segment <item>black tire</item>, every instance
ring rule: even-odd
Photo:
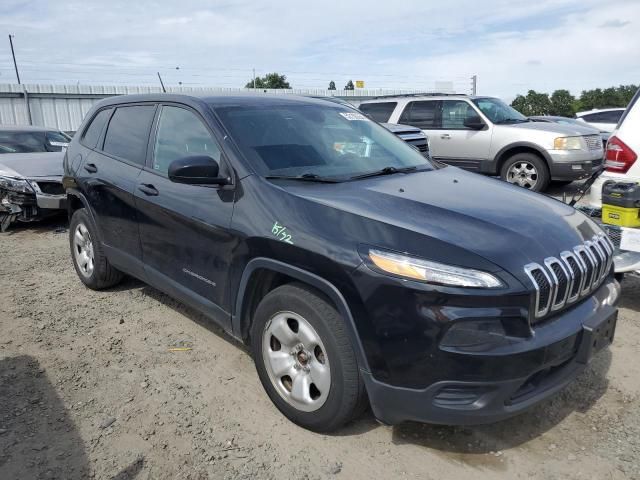
[[[542,158],[535,154],[526,152],[524,153],[518,153],[508,158],[502,166],[500,175],[503,180],[516,185],[519,185],[509,178],[509,171],[516,163],[529,164],[535,168],[536,174],[536,182],[533,187],[528,189],[537,192],[545,191],[550,182],[550,175],[548,167],[546,163]]]
[[[276,288],[265,296],[256,309],[251,328],[251,347],[258,375],[264,388],[274,404],[288,419],[302,427],[317,432],[325,432],[334,431],[363,413],[368,404],[365,388],[359,372],[358,361],[350,340],[344,320],[331,303],[313,289],[302,284],[292,283]],[[315,329],[325,348],[330,368],[331,379],[329,392],[323,405],[315,411],[307,412],[296,408],[283,398],[270,378],[263,356],[263,334],[274,316],[283,312],[292,312],[302,317]]]
[[[69,229],[69,241],[72,261],[77,274],[81,281],[88,287],[95,290],[105,289],[115,285],[121,281],[124,275],[109,263],[104,253],[98,233],[97,229],[85,208],[82,208],[75,211],[72,216]],[[74,236],[79,225],[84,225],[88,231],[91,241],[93,252],[93,271],[89,274],[83,272],[78,264],[75,249]]]

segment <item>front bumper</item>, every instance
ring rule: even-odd
[[[451,371],[467,372],[482,364],[490,368],[483,368],[486,378],[468,381],[464,377],[441,380],[422,389],[408,388],[386,384],[363,371],[363,376],[374,415],[383,423],[394,424],[409,420],[436,424],[465,425],[490,423],[510,417],[524,411],[567,386],[586,366],[594,354],[613,341],[617,314],[616,304],[620,290],[619,284],[612,278],[580,304],[537,327],[534,335],[519,342],[511,348],[500,348],[493,351],[449,353],[448,360],[457,364]]]
[[[552,180],[578,180],[588,178],[592,173],[594,169],[602,164],[603,158],[603,150],[585,151],[570,151],[550,150],[548,152],[551,159],[549,167]]]
[[[36,202],[37,206],[41,209],[62,210],[66,209],[66,201],[67,203],[66,195],[58,195],[36,194]]]

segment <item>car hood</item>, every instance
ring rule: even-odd
[[[534,130],[546,132],[564,136],[572,136],[593,135],[599,133],[591,127],[585,125],[585,127],[579,126],[567,125],[545,122],[538,122],[530,121],[525,123],[511,124],[507,125],[509,128]],[[500,125],[501,128],[504,125]]]
[[[49,152],[41,153],[36,153],[4,154],[0,155],[0,175],[15,177],[31,178],[48,177],[58,177],[63,175],[63,152]]]
[[[599,229],[590,219],[574,209],[552,198],[531,192],[499,180],[485,177],[452,167],[446,167],[438,170],[405,174],[397,174],[329,185],[288,183],[282,187],[292,194],[386,226],[369,229],[377,238],[362,238],[361,242],[419,255],[436,261],[440,260],[438,251],[430,251],[435,244],[426,239],[437,239],[437,245],[451,245],[477,255],[523,280],[522,266],[531,262],[541,262],[549,256],[556,256],[598,233]],[[414,232],[420,238],[410,244],[403,244],[403,238],[411,237]],[[398,228],[406,233],[396,235]]]
[[[407,125],[401,124],[381,123],[382,126],[393,133],[397,134],[398,133],[422,133],[422,130],[416,127],[411,126]]]

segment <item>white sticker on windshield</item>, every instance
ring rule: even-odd
[[[340,112],[340,115],[350,121],[369,121],[369,119],[364,115],[360,113],[354,112]]]

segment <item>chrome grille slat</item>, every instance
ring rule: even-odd
[[[571,280],[568,290],[568,294],[567,303],[572,303],[577,300],[582,290],[585,277],[583,268],[573,252],[565,251],[561,253],[561,257],[570,272]]]
[[[587,145],[589,150],[600,150],[603,148],[602,144],[602,140],[600,136],[601,135],[585,135],[583,137]]]
[[[569,251],[562,251],[558,257],[549,257],[544,260],[542,265],[534,262],[525,265],[524,270],[533,285],[535,290],[534,315],[532,323],[538,322],[549,313],[560,309],[579,300],[600,286],[611,270],[613,259],[614,247],[605,234],[600,233]]]
[[[599,258],[600,264],[599,273],[597,279],[598,282],[603,278],[606,273],[607,261],[608,259],[601,245],[597,236],[594,236],[592,242],[592,248],[596,251]]]
[[[541,303],[545,297],[543,293],[545,289],[551,287],[551,282],[549,277],[542,266],[536,263],[532,263],[525,266],[525,272],[531,280],[536,290],[536,296],[535,305],[536,317],[542,317],[548,313],[551,299],[550,293],[546,294],[546,300],[543,307]],[[536,272],[541,273],[546,280],[547,284],[545,287],[534,275]]]

